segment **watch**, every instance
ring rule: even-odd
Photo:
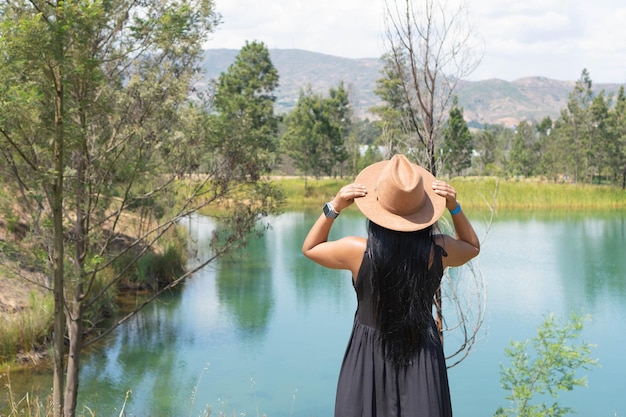
[[[330,202],[326,202],[323,207],[323,212],[326,217],[332,219],[336,218],[339,214],[334,208]]]

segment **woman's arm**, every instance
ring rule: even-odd
[[[333,223],[335,219],[327,217],[322,213],[308,233],[303,243],[302,251],[305,256],[319,264],[326,267],[336,269],[344,269],[351,270],[355,277],[362,259],[362,254],[365,249],[365,239],[358,237],[347,237],[334,241],[328,241],[328,236]],[[335,210],[339,212],[348,207],[354,202],[354,198],[364,197],[367,192],[364,186],[357,184],[350,184],[341,188],[331,203]]]
[[[433,182],[433,188],[436,193],[446,198],[446,206],[451,213],[452,218],[455,231],[455,238],[448,236],[441,236],[443,246],[449,255],[443,259],[444,267],[451,266],[459,266],[467,262],[479,254],[480,250],[480,242],[471,224],[461,209],[456,197],[456,190],[450,185],[443,181],[437,180]]]

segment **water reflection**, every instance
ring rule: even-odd
[[[603,301],[607,297],[614,297],[623,299],[626,295],[626,265],[624,261],[626,224],[624,218],[597,218],[587,218],[576,225],[568,225],[568,227],[562,227],[564,241],[571,242],[559,252],[559,261],[564,272],[560,277],[565,281],[565,285],[582,285],[580,293],[584,293],[587,303],[594,305]],[[581,276],[581,281],[567,279],[573,276]]]
[[[242,339],[254,343],[265,336],[267,325],[271,317],[273,306],[273,290],[272,286],[273,272],[267,252],[266,236],[253,241],[245,248],[221,261],[216,272],[216,281],[220,303],[230,311],[235,320],[234,324],[239,332],[243,332]]]
[[[174,410],[180,403],[180,399],[187,397],[193,386],[190,381],[180,380],[180,359],[176,354],[183,346],[193,342],[194,335],[181,327],[180,306],[181,298],[174,293],[161,298],[156,302],[146,307],[143,311],[117,330],[115,335],[107,345],[97,347],[85,357],[81,377],[80,404],[105,405],[104,410],[110,409],[117,411],[123,406],[126,392],[132,391],[131,398],[136,397],[153,398],[141,406],[147,415],[162,415],[163,410]]]
[[[82,370],[79,404],[89,406],[99,416],[118,415],[127,391],[133,390],[126,408],[128,416],[153,416],[200,415],[209,403],[215,415],[283,415],[332,416],[337,374],[349,334],[356,302],[348,272],[327,270],[304,258],[300,251],[302,240],[320,212],[285,214],[270,220],[272,227],[262,238],[252,241],[249,246],[199,272],[178,291],[161,298],[119,329],[103,344],[85,353]],[[626,400],[622,395],[626,364],[622,359],[626,335],[626,215],[616,212],[592,213],[500,213],[488,232],[481,213],[473,219],[480,237],[486,235],[478,264],[488,284],[488,303],[483,338],[468,358],[449,373],[456,417],[491,416],[507,395],[499,386],[500,363],[505,361],[504,350],[510,341],[531,338],[544,315],[551,311],[565,317],[573,308],[593,315],[593,321],[585,330],[586,340],[599,346],[593,352],[603,366],[589,373],[589,387],[559,399],[583,416],[626,416]],[[190,231],[191,263],[208,255],[208,242],[216,225],[208,218],[199,216],[186,220]],[[346,210],[333,228],[331,238],[349,234],[365,235],[365,221],[356,211]],[[30,383],[33,377],[23,373],[23,382]],[[11,375],[17,386],[19,376]]]

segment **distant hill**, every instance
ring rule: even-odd
[[[351,92],[351,98],[356,116],[363,118],[369,116],[369,108],[380,103],[379,98],[373,93],[382,68],[382,61],[377,58],[351,59],[294,49],[270,49],[270,57],[280,76],[280,85],[277,91],[276,112],[281,113],[289,111],[297,101],[300,91],[310,84],[314,92],[326,94],[331,87],[336,87],[341,80]],[[561,109],[566,108],[568,97],[575,85],[575,81],[561,81],[540,77],[527,77],[510,82],[497,79],[478,81],[463,81],[458,91],[459,103],[463,108],[465,118],[468,122],[513,125],[524,119],[540,120],[547,116],[555,119],[559,117]],[[233,61],[240,50],[230,49],[210,49],[205,51],[205,56],[202,66],[207,79],[216,79]],[[608,93],[617,92],[620,84],[595,84],[593,89],[597,92],[604,90]]]

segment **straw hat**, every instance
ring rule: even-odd
[[[388,229],[399,231],[415,231],[423,229],[435,223],[443,213],[446,206],[445,198],[435,193],[432,188],[432,184],[435,178],[430,172],[419,166],[410,162],[404,155],[394,155],[391,160],[375,163],[367,167],[360,172],[355,181],[365,186],[368,192],[365,197],[355,199],[356,205],[366,217],[375,223]]]

